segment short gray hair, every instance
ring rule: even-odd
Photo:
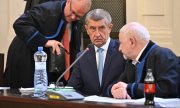
[[[129,23],[125,25],[120,29],[120,33],[122,33],[126,36],[128,37],[133,36],[137,37],[137,39],[146,41],[146,42],[150,40],[150,36],[149,32],[146,27],[137,22],[133,22]]]
[[[95,9],[90,11],[89,11],[86,16],[85,21],[86,25],[87,24],[89,19],[91,19],[95,21],[99,21],[100,20],[105,19],[107,24],[110,24],[112,22],[112,18],[110,14],[108,14],[110,13],[103,9]]]

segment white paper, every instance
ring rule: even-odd
[[[33,91],[35,89],[33,88],[21,88],[18,90],[23,91]]]
[[[112,103],[125,103],[134,102],[132,103],[137,102],[144,102],[144,98],[142,99],[116,99],[107,97],[103,97],[94,95],[92,96],[85,97],[84,101],[92,101],[99,102]]]
[[[94,95],[92,96],[85,97],[84,101],[89,101],[98,102],[113,103],[123,103],[134,104],[138,105],[137,104],[143,105],[145,100],[145,98],[137,99],[116,99],[107,97],[103,97]],[[161,106],[162,107],[180,107],[180,99],[178,98],[169,98],[167,99],[155,97],[154,99],[155,103]]]
[[[19,90],[21,93],[21,95],[29,95],[33,93],[34,92],[34,88],[20,88]]]
[[[178,98],[169,98],[165,99],[161,98],[155,98],[155,102],[156,102],[162,107],[169,107],[173,108],[171,107],[176,108],[174,107],[179,108],[180,108],[180,99]]]
[[[0,87],[0,90],[3,90],[10,89],[10,87]]]

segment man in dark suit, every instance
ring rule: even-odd
[[[64,37],[70,38],[68,42],[70,47],[70,59],[72,63],[77,53],[80,52],[81,32],[80,30],[81,26],[78,20],[86,14],[90,10],[91,4],[91,0],[59,0],[55,1],[46,2],[38,5],[27,11],[21,16],[16,20],[13,26],[17,36],[13,40],[9,48],[7,59],[7,63],[5,71],[5,85],[13,88],[28,87],[33,87],[34,72],[35,66],[33,54],[37,51],[38,46],[43,46],[47,54],[49,59],[50,52],[50,48],[52,48],[54,54],[60,55],[60,46],[64,47],[61,42]],[[56,81],[58,76],[58,75],[52,77],[52,73],[47,72],[49,81]],[[69,29],[72,35],[68,35],[64,36],[65,31],[67,27],[67,24],[69,24]],[[47,63],[47,71],[49,67]]]
[[[152,69],[153,75],[155,79],[156,89],[155,97],[168,98],[172,98],[177,97],[177,92],[178,92],[177,88],[178,74],[178,60],[176,56],[170,49],[161,47],[156,44],[150,40],[150,36],[148,30],[142,25],[136,22],[132,22],[127,24],[121,28],[119,35],[119,39],[121,43],[121,46],[119,47],[119,51],[121,51],[126,59],[128,59],[127,63],[126,64],[124,73],[120,76],[119,82],[115,84],[110,86],[109,92],[111,96],[115,98],[119,98],[123,99],[128,98],[143,98],[144,96],[144,81],[147,69]]]
[[[86,22],[85,28],[86,28],[87,33],[89,36],[92,43],[89,47],[89,49],[75,65],[73,68],[72,74],[69,81],[68,82],[68,86],[71,86],[78,91],[84,95],[96,95],[107,96],[105,92],[107,87],[111,84],[117,81],[118,78],[124,70],[124,61],[122,53],[118,53],[119,42],[110,38],[110,33],[112,29],[113,24],[112,26],[111,20],[112,21],[110,14],[106,11],[102,9],[97,9],[90,11],[86,16],[85,22]],[[102,53],[103,57],[102,62],[103,60],[103,70],[102,75],[101,77],[100,70],[100,64],[101,59],[100,59],[98,51],[99,49],[103,49]],[[77,55],[78,57],[82,52]]]

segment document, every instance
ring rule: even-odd
[[[144,102],[144,99],[116,99],[107,97],[103,97],[94,95],[92,96],[85,97],[84,101],[90,101],[99,102],[112,103],[125,103],[134,102],[132,103],[137,102]]]
[[[93,96],[89,96],[84,98],[84,101],[89,101],[98,102],[113,103],[123,103],[130,104],[143,105],[145,100],[145,98],[137,99],[116,99],[107,97],[103,97],[94,95]],[[155,96],[154,100],[157,105],[163,107],[173,107],[173,108],[177,107],[179,108],[180,106],[180,99],[178,98],[169,98],[167,99],[156,97]]]
[[[58,91],[65,92],[70,91],[68,92],[72,91],[76,91],[71,87],[67,86],[63,87],[59,87],[55,89],[57,90],[53,90],[56,88],[52,87],[48,87],[48,90],[46,91]],[[21,93],[21,95],[29,95],[33,93],[34,93],[34,88],[19,88],[19,90]]]
[[[33,93],[34,92],[34,88],[19,88],[19,90],[21,93],[21,95],[29,95]]]
[[[0,90],[3,90],[10,89],[10,87],[0,87]]]

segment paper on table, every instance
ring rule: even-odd
[[[19,92],[20,91],[22,95],[28,95],[34,92],[34,88],[19,88]],[[63,87],[58,87],[57,90],[66,91],[73,91],[75,90],[71,87],[67,86]],[[48,91],[54,91],[54,88],[50,87],[48,87]]]
[[[139,104],[143,104],[145,100],[145,98],[137,99],[117,99],[106,97],[102,97],[94,95],[92,96],[85,97],[84,101],[91,101],[98,102],[113,103],[126,103]],[[178,98],[171,98],[167,99],[155,97],[154,101],[160,105],[162,107],[180,107],[180,99]]]
[[[92,101],[99,102],[112,103],[123,103],[136,102],[144,102],[144,99],[116,99],[107,97],[103,97],[94,95],[92,96],[85,97],[84,101]]]
[[[21,95],[29,95],[33,93],[34,92],[34,88],[20,88],[19,90],[21,93]]]
[[[155,98],[155,102],[156,102],[162,107],[166,107],[170,108],[171,107],[175,108],[175,107],[179,108],[180,106],[180,99],[178,98],[171,98],[167,99],[159,98]]]
[[[0,87],[0,90],[3,90],[10,89],[10,87]]]
[[[23,91],[33,91],[35,89],[33,88],[21,88],[18,90]]]

